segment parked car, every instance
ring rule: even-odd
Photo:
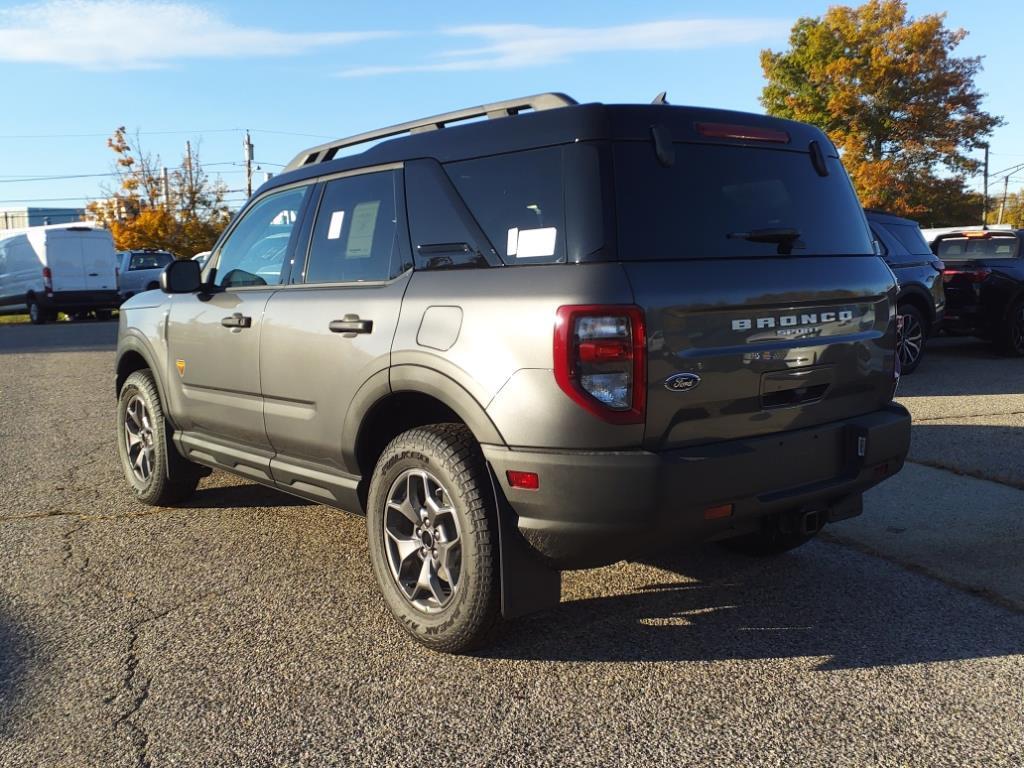
[[[944,263],[943,280],[948,303],[943,328],[951,333],[976,336],[992,340],[1003,353],[1024,357],[1024,250],[1022,246],[1024,230],[1005,228],[962,227],[942,230],[925,230],[925,235],[930,238],[932,250]]]
[[[899,351],[903,375],[915,372],[923,358],[927,339],[940,327],[945,311],[945,296],[942,277],[943,264],[933,253],[917,222],[881,211],[868,209],[864,212],[883,257],[896,276],[899,284],[897,312],[901,320]]]
[[[827,524],[861,513],[863,492],[901,469],[909,445],[910,417],[892,398],[898,380],[895,280],[873,246],[865,218],[834,148],[819,128],[759,115],[662,105],[580,105],[561,94],[546,94],[418,120],[307,149],[257,191],[216,244],[205,272],[192,260],[172,262],[162,277],[162,291],[137,296],[123,304],[116,362],[118,448],[127,483],[141,502],[160,505],[188,498],[202,473],[217,467],[311,500],[366,514],[371,566],[387,605],[405,631],[431,648],[459,652],[484,643],[498,619],[558,604],[560,569],[598,566],[684,541],[723,540],[746,552],[771,555],[802,545]]]
[[[138,293],[158,288],[160,276],[166,266],[174,260],[174,256],[167,251],[151,249],[123,251],[119,255],[119,292],[125,300]]]
[[[200,270],[205,269],[207,263],[208,263],[211,253],[211,251],[203,251],[194,255],[192,258],[194,260],[200,265]]]
[[[33,324],[40,324],[55,320],[59,310],[78,317],[92,311],[99,319],[109,319],[111,312],[121,302],[117,290],[116,260],[111,232],[83,223],[40,226],[0,232],[0,306],[25,307]]]

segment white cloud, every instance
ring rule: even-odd
[[[596,28],[546,27],[531,25],[479,25],[450,28],[442,31],[447,36],[479,38],[483,44],[476,47],[448,50],[435,55],[433,61],[409,65],[361,66],[340,72],[343,77],[361,77],[408,72],[464,71],[526,68],[561,63],[581,54],[634,51],[666,51],[703,48],[749,43],[787,35],[792,20],[761,18],[717,18],[705,19],[671,20]]]
[[[235,24],[201,6],[184,2],[163,2],[159,0],[50,0],[39,3],[22,5],[0,11],[0,61],[64,64],[87,69],[140,69],[164,67],[189,58],[231,58],[296,55],[318,47],[338,46],[391,35],[386,32],[346,32],[292,33]]]

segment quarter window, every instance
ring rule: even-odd
[[[386,280],[393,276],[398,246],[397,195],[398,186],[397,171],[385,171],[333,180],[326,184],[314,227],[305,279],[305,283],[365,282]]]
[[[223,287],[235,287],[276,285],[280,283],[291,236],[309,187],[301,187],[273,194],[256,203],[248,210],[220,249],[217,267],[216,283]]]
[[[446,164],[445,169],[465,202],[499,254],[506,263],[537,263],[561,261],[565,258],[565,222],[561,147],[553,147]]]

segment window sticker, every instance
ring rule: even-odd
[[[516,251],[509,250],[509,255],[514,255],[518,258],[547,257],[554,255],[557,233],[557,227],[548,227],[533,229],[518,229],[517,235]],[[511,229],[510,231],[510,243],[511,241]]]
[[[380,207],[380,201],[368,201],[356,205],[353,212],[345,255],[346,258],[357,259],[370,258],[372,246],[378,211]]]
[[[516,256],[518,249],[518,243],[519,231],[518,227],[513,227],[508,229],[507,242],[507,248],[506,252],[508,256]]]
[[[327,240],[335,240],[340,238],[344,219],[345,211],[342,210],[332,212],[327,235]]]

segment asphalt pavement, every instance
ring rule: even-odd
[[[121,476],[114,445],[113,323],[0,326],[0,766],[251,766],[335,765],[710,766],[1024,766],[1024,617],[1020,566],[1024,361],[1001,359],[977,341],[939,340],[930,359],[901,385],[901,396],[919,419],[908,470],[869,495],[863,517],[830,527],[827,537],[774,561],[752,560],[707,547],[565,576],[562,606],[506,625],[496,645],[476,656],[450,658],[411,643],[390,619],[372,581],[362,520],[218,473],[205,480],[187,508],[150,509],[135,503]]]

